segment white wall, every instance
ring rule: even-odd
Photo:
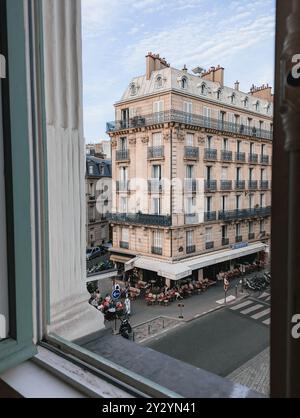
[[[7,269],[7,262],[6,239],[6,227],[5,204],[5,195],[4,172],[3,140],[2,122],[1,83],[1,77],[0,80],[0,339],[7,337],[8,327],[8,292]]]

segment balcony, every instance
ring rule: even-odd
[[[164,146],[154,146],[152,147],[148,147],[148,159],[152,159],[163,158],[164,156]]]
[[[96,219],[94,218],[90,218],[89,220],[89,224],[92,224],[96,222]]]
[[[260,189],[263,190],[268,190],[269,188],[269,181],[267,180],[261,180],[260,183]]]
[[[184,158],[188,159],[197,160],[199,159],[199,149],[198,147],[186,146],[185,145],[184,152]]]
[[[207,242],[205,243],[205,247],[208,251],[209,250],[214,248],[214,242]]]
[[[224,150],[223,150],[221,152],[221,159],[222,161],[226,161],[231,162],[233,157],[232,156],[232,151]]]
[[[121,249],[122,248],[125,249],[129,249],[129,243],[124,241],[120,241],[119,245]]]
[[[222,121],[221,120],[172,109],[167,111],[149,114],[141,116],[137,116],[130,119],[108,122],[106,128],[108,133],[131,129],[172,122],[183,124],[186,124],[198,127],[221,131],[221,132],[230,133],[247,136],[272,140],[273,135],[271,130],[257,130],[256,128],[247,126],[240,124]]]
[[[138,224],[156,226],[168,227],[172,226],[172,217],[167,215],[156,215],[152,214],[134,213],[112,213],[107,215],[107,219],[111,222],[131,224]]]
[[[152,180],[148,180],[148,192],[151,193],[162,193],[163,189],[163,183],[161,179],[150,179]]]
[[[207,160],[212,161],[216,161],[217,159],[217,150],[215,149],[206,148],[204,151],[204,159]]]
[[[261,155],[260,162],[261,160],[261,164],[269,164],[269,156],[265,155]]]
[[[116,184],[116,191],[119,192],[128,192],[130,188],[129,185],[129,181],[117,181]]]
[[[209,211],[211,212],[208,212],[204,213],[204,221],[207,222],[212,221],[216,221],[217,219],[217,213],[215,212]]]
[[[237,180],[235,183],[235,190],[245,190],[245,181],[243,180]]]
[[[248,235],[248,239],[251,240],[253,240],[255,237],[255,233],[249,233]]]
[[[229,238],[222,238],[222,246],[224,246],[229,245]]]
[[[256,154],[251,153],[253,154],[249,154],[248,162],[252,164],[257,164],[258,162],[258,155]]]
[[[257,208],[239,209],[228,211],[219,211],[218,218],[219,220],[228,221],[242,219],[253,218],[262,217],[266,217],[271,215],[271,207],[269,206],[270,207]]]
[[[236,152],[235,157],[236,162],[244,163],[246,161],[246,157],[244,152]]]
[[[185,179],[184,186],[184,192],[187,193],[195,193],[197,190],[197,183],[196,179],[191,179],[187,178],[189,179]]]
[[[235,238],[235,242],[238,243],[242,242],[243,238],[243,237],[239,235],[240,236],[236,236]]]
[[[117,150],[116,153],[116,161],[129,161],[130,159],[130,155],[129,150]]]
[[[257,190],[258,188],[258,181],[250,180],[249,179],[248,185],[248,189],[251,190]]]
[[[205,183],[205,192],[215,192],[217,189],[217,181],[215,180],[206,180]]]
[[[187,246],[186,249],[186,254],[190,254],[195,252],[196,250],[196,246],[194,245],[189,245],[191,246]]]
[[[161,247],[156,247],[152,246],[151,249],[151,253],[154,254],[158,255],[162,255],[162,251],[163,252]]]
[[[194,213],[192,214],[186,214],[185,217],[185,224],[188,225],[193,225],[199,223],[199,219],[198,214]]]
[[[232,189],[232,181],[230,180],[221,180],[220,187],[221,185],[221,190],[224,191],[231,191]]]

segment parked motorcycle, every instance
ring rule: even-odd
[[[126,318],[122,320],[121,323],[120,327],[119,332],[122,337],[126,339],[130,339],[130,336],[132,332],[132,328],[127,318]]]

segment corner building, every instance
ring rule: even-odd
[[[149,53],[146,58],[146,75],[134,78],[129,84],[120,101],[115,104],[115,121],[107,123],[107,131],[112,141],[112,172],[113,186],[111,224],[113,231],[112,259],[127,271],[136,268],[142,280],[150,280],[161,276],[170,284],[187,277],[199,278],[204,276],[214,279],[219,271],[229,269],[235,264],[260,260],[268,261],[270,242],[272,135],[273,96],[269,85],[258,87],[253,85],[248,93],[241,92],[237,81],[233,88],[224,86],[224,67],[211,67],[207,72],[197,67],[191,75],[185,67],[181,70],[173,68],[158,55]]]

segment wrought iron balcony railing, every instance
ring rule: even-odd
[[[232,161],[232,151],[224,150],[222,150],[221,153],[221,160],[226,161]]]
[[[156,215],[152,214],[134,213],[112,213],[107,215],[107,219],[111,222],[121,223],[136,224],[148,225],[155,226],[162,226],[167,227],[172,226],[172,217],[168,215]]]
[[[158,247],[152,246],[151,249],[152,254],[161,255],[162,255],[163,251],[161,247]]]
[[[206,242],[205,245],[205,247],[207,250],[215,248],[214,247],[214,242]]]
[[[251,190],[257,190],[258,186],[258,181],[254,180],[249,180],[248,185],[248,189]]]
[[[152,180],[148,180],[148,189],[149,193],[162,193],[163,191],[163,181],[160,179],[150,179]]]
[[[195,193],[197,190],[197,183],[196,179],[192,179],[187,178],[184,182],[184,191],[187,193]]]
[[[186,247],[186,253],[189,254],[194,253],[196,250],[196,246],[194,245],[190,245]]]
[[[266,190],[269,189],[269,181],[267,180],[261,180],[260,183],[260,187],[262,190]]]
[[[239,235],[240,236],[236,236],[235,239],[236,243],[242,242],[243,238],[243,237]]]
[[[198,214],[194,213],[192,214],[186,214],[185,217],[185,224],[188,225],[193,225],[199,223],[199,219]]]
[[[206,180],[205,183],[205,192],[215,192],[217,189],[217,181],[215,180]]]
[[[116,161],[126,161],[130,160],[130,155],[129,150],[117,150],[116,153]]]
[[[205,160],[216,161],[217,159],[217,150],[215,149],[206,148],[204,151],[204,158]]]
[[[229,244],[229,238],[222,238],[222,246],[225,246]]]
[[[107,132],[113,132],[123,130],[148,126],[168,122],[176,122],[209,129],[218,130],[224,132],[233,133],[252,137],[256,137],[271,140],[273,135],[271,130],[256,129],[255,127],[251,127],[241,124],[233,123],[212,118],[172,109],[167,111],[148,114],[149,115],[138,116],[125,120],[113,121],[107,123]]]
[[[211,211],[209,212],[205,212],[204,215],[204,221],[207,222],[212,221],[216,221],[217,217],[217,213],[215,211]]]
[[[154,146],[152,147],[148,147],[148,159],[159,158],[163,158],[164,156],[164,146]]]
[[[235,183],[235,189],[238,190],[244,190],[245,188],[245,181],[243,180],[237,180]]]
[[[239,209],[227,211],[219,211],[219,215],[218,216],[219,220],[228,221],[240,219],[243,219],[259,217],[266,217],[271,215],[271,207],[269,206],[267,207],[260,208],[244,209]]]
[[[254,164],[258,163],[258,155],[256,154],[251,153],[253,154],[249,154],[249,160],[248,158],[249,163],[253,163]]]
[[[221,180],[220,184],[222,192],[223,191],[228,191],[232,190],[232,181],[230,180]]]
[[[267,155],[261,155],[261,158],[260,159],[262,164],[269,164],[269,156]]]
[[[244,152],[236,152],[235,158],[236,162],[244,162],[246,161],[246,157]]]
[[[122,248],[125,249],[129,249],[129,243],[124,241],[120,241],[119,245],[121,249]]]
[[[186,146],[185,146],[184,150],[184,154],[185,158],[190,159],[198,160],[199,158],[199,149],[198,147]]]

